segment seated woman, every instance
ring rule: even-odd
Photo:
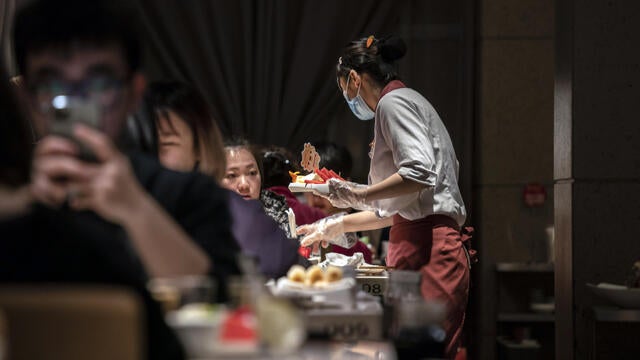
[[[263,189],[262,182],[262,162],[258,161],[257,151],[245,139],[233,139],[225,143],[226,163],[227,163],[226,172],[222,181],[222,186],[237,193],[247,200],[258,200],[261,202],[265,212],[278,223],[281,229],[293,240],[296,236],[290,230],[288,215],[289,205],[284,197],[266,189]]]
[[[288,188],[291,179],[289,173],[299,171],[293,156],[288,150],[280,147],[271,147],[262,151],[263,187],[269,191],[281,196],[285,199],[288,206],[292,209],[295,214],[297,225],[303,225],[310,224],[318,220],[346,210],[335,208],[337,211],[325,212],[323,208],[316,208],[300,202],[297,198]],[[371,264],[372,258],[372,253],[364,243],[357,241],[352,248],[345,248],[334,244],[330,245],[330,252],[334,252],[349,256],[357,252],[361,252],[366,262]],[[346,236],[358,238],[357,233],[347,233]],[[321,157],[321,167],[324,160]],[[317,197],[319,198],[328,202],[325,198]],[[327,168],[334,169],[326,165]]]
[[[220,132],[202,96],[194,89],[186,84],[178,82],[160,82],[150,84],[144,99],[144,104],[150,111],[151,120],[156,123],[158,139],[158,155],[161,163],[172,170],[181,171],[200,171],[220,182],[225,173],[225,157]],[[256,258],[259,263],[259,269],[264,276],[277,278],[284,275],[292,265],[298,263],[297,245],[292,243],[271,219],[263,213],[262,206],[257,202],[247,202],[233,192],[228,190],[228,206],[233,220],[232,231],[244,254]]]

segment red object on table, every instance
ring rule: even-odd
[[[220,338],[222,342],[245,341],[255,341],[257,338],[257,320],[253,312],[250,308],[243,306],[234,311],[223,321]]]
[[[310,247],[306,247],[300,246],[298,250],[298,253],[303,257],[307,259],[310,257],[312,250]]]

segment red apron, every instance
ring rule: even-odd
[[[459,347],[467,304],[469,288],[469,264],[465,249],[462,243],[463,239],[456,221],[445,215],[433,215],[413,221],[407,220],[398,215],[394,215],[392,228],[391,226],[387,260],[387,265],[400,270],[407,270],[420,271],[422,276],[421,289],[423,298],[427,300],[432,299],[439,300],[447,305],[447,315],[443,327],[446,333],[445,348],[447,358],[453,359]]]

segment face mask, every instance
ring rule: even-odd
[[[359,93],[361,84],[358,88],[357,95],[353,99],[349,99],[346,90],[343,91],[343,95],[349,107],[354,115],[359,119],[365,121],[373,119],[375,115],[374,111],[371,110]],[[350,76],[347,76],[347,80],[346,89],[348,89],[349,79],[350,81]]]

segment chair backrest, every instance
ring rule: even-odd
[[[126,289],[115,287],[53,285],[7,286],[3,285],[0,289],[0,308],[5,316],[8,344],[8,360],[34,360],[45,359],[50,360],[101,359],[138,360],[144,357],[144,335],[142,304],[137,295]]]

